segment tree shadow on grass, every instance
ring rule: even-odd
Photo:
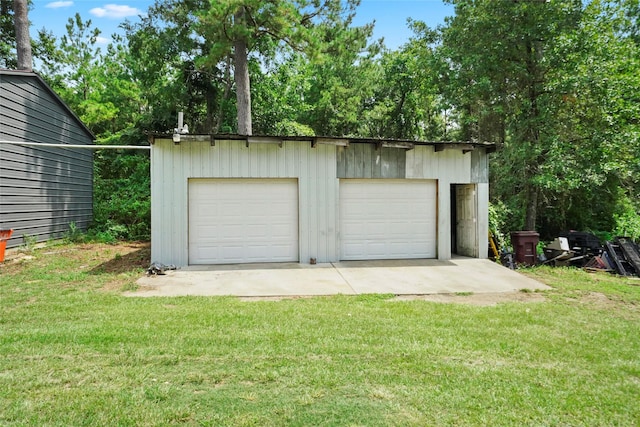
[[[124,247],[109,260],[98,265],[90,270],[90,274],[113,274],[128,273],[138,269],[145,269],[149,267],[151,254],[149,243],[133,243]]]

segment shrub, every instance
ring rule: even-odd
[[[101,236],[97,239],[103,241],[120,240],[148,240],[150,236],[150,221],[151,213],[150,190],[150,161],[148,153],[135,153],[117,152],[102,152],[96,156],[94,182],[94,221],[90,230],[93,235]]]
[[[622,236],[629,237],[637,241],[640,240],[640,215],[638,211],[639,206],[634,206],[634,203],[628,198],[624,198],[619,202],[618,213],[614,214],[615,227],[612,233],[617,236]]]
[[[507,248],[509,239],[507,239],[508,233],[507,223],[509,215],[511,213],[507,206],[501,201],[498,201],[489,203],[489,230],[499,248]]]

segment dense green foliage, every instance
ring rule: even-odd
[[[505,204],[511,216],[509,223],[512,228],[540,229],[548,236],[567,228],[611,230],[615,227],[615,214],[627,200],[634,200],[637,206],[640,142],[638,122],[640,87],[640,51],[630,35],[625,10],[618,2],[564,0],[550,3],[541,1],[513,2],[478,1],[454,1],[456,14],[440,32],[440,43],[436,48],[443,71],[442,92],[460,115],[462,138],[497,141],[500,148],[492,164],[492,199]]]
[[[317,1],[299,0],[271,3],[252,1],[157,0],[140,22],[123,24],[125,34],[103,49],[96,42],[101,32],[79,16],[70,19],[66,35],[59,39],[42,30],[33,42],[37,68],[104,143],[141,144],[149,132],[165,132],[175,127],[177,111],[183,111],[192,133],[238,133],[238,104],[236,74],[236,41],[241,40],[247,53],[253,134],[356,136],[432,140],[485,140],[499,144],[491,163],[491,195],[493,209],[503,231],[526,228],[538,230],[547,238],[566,228],[640,237],[640,10],[637,0],[576,0],[540,1],[446,0],[455,6],[455,14],[438,29],[429,28],[416,17],[408,23],[415,35],[402,47],[390,51],[381,40],[372,40],[372,24],[356,28],[352,22],[359,1],[329,2],[324,10]],[[96,156],[96,221],[101,232],[122,226],[127,230],[117,235],[131,237],[148,235],[148,176],[143,173],[149,162],[133,152]],[[0,64],[12,65],[10,13],[0,20]],[[0,7],[10,12],[10,0],[1,0]],[[141,212],[141,223],[128,215]]]
[[[151,211],[149,190],[150,186],[150,164],[148,155],[140,154],[128,154],[124,152],[110,150],[101,152],[96,155],[96,176],[94,190],[95,203],[93,231],[99,234],[103,233],[107,241],[110,236],[117,239],[138,240],[148,240],[150,236],[150,228]]]
[[[15,33],[13,15],[12,0],[0,0],[0,35],[3,37],[0,37],[0,68],[14,68],[17,66]]]

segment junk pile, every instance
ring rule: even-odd
[[[571,266],[583,268],[589,271],[605,271],[625,276],[640,276],[640,247],[632,239],[625,237],[618,237],[602,245],[597,237],[589,233],[572,231],[564,233],[542,249],[544,253],[541,257],[541,263],[557,266]]]
[[[174,265],[167,265],[160,263],[156,262],[152,262],[150,266],[146,271],[147,275],[165,275],[165,271],[170,270],[175,270],[178,268]]]

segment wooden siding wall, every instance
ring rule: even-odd
[[[297,178],[299,187],[299,258],[301,263],[307,263],[312,256],[319,262],[332,262],[340,260],[340,248],[338,224],[339,178],[370,178],[435,179],[438,183],[437,208],[438,258],[444,260],[451,259],[451,244],[450,185],[475,183],[478,206],[478,241],[480,245],[479,258],[487,258],[482,244],[488,234],[488,189],[487,154],[483,148],[467,153],[452,149],[435,152],[433,146],[417,146],[411,150],[396,148],[376,148],[374,144],[352,144],[348,147],[318,144],[314,149],[308,142],[285,141],[282,145],[265,143],[246,146],[244,141],[216,141],[213,147],[207,142],[184,142],[176,145],[169,139],[157,139],[151,151],[152,239],[152,260],[168,264],[188,265],[188,178]]]
[[[68,231],[70,222],[75,222],[79,229],[86,229],[92,218],[93,155],[90,150],[77,150],[58,148],[18,146],[0,143],[0,229],[14,228],[13,238],[8,242],[9,248],[24,243],[24,236],[31,236],[39,241],[59,237]],[[92,144],[92,138],[65,109],[49,91],[42,87],[39,80],[31,75],[0,75],[0,139],[4,140],[67,144]]]
[[[484,151],[485,150],[475,150],[470,153],[471,157],[470,159],[471,163],[471,183],[478,183],[489,184],[489,164],[488,157]]]
[[[152,200],[152,257],[154,261],[179,265],[188,265],[188,178],[298,178],[299,199],[299,260],[307,264],[312,256],[319,262],[333,261],[339,258],[336,233],[338,181],[336,177],[336,150],[334,146],[320,144],[312,149],[310,144],[291,141],[284,142],[282,148],[275,144],[251,144],[248,148],[243,141],[216,141],[214,148],[207,142],[188,142],[175,145],[171,140],[156,140],[152,150],[151,196]]]
[[[338,163],[337,170],[338,178],[405,178],[406,157],[404,149],[391,148],[381,147],[377,148],[372,144],[361,144],[352,144],[348,147],[337,146]]]

